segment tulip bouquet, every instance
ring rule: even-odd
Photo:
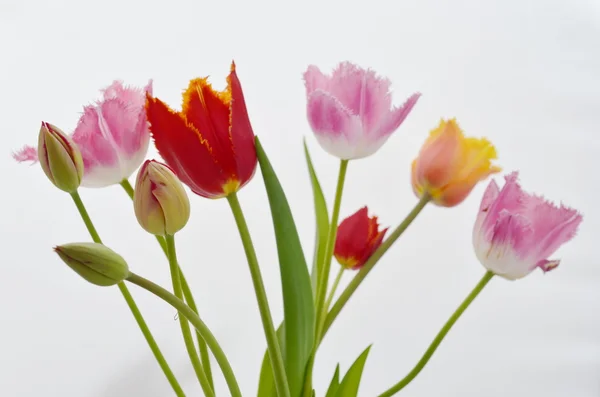
[[[15,160],[38,162],[51,183],[71,196],[89,232],[92,242],[64,244],[53,248],[60,258],[86,281],[99,286],[117,286],[176,396],[186,396],[130,293],[128,283],[145,289],[177,310],[184,344],[204,395],[242,396],[235,374],[224,351],[198,311],[192,291],[176,253],[175,236],[188,222],[191,207],[185,185],[196,195],[210,199],[225,198],[231,208],[245,252],[266,341],[266,351],[260,369],[258,397],[311,397],[317,395],[311,379],[318,346],[350,298],[383,256],[428,204],[449,208],[460,204],[479,182],[498,172],[495,147],[486,139],[466,137],[455,119],[442,120],[430,133],[412,164],[411,183],[417,199],[414,207],[393,231],[381,230],[376,216],[370,216],[366,206],[339,222],[341,200],[348,163],[374,154],[401,125],[419,99],[419,93],[410,96],[401,106],[392,106],[389,80],[345,61],[328,75],[311,65],[304,74],[308,122],[318,142],[328,153],[340,159],[339,174],[330,213],[306,144],[304,148],[314,199],[316,235],[312,264],[309,268],[285,194],[259,138],[255,137],[234,63],[222,92],[213,89],[206,78],[192,79],[183,95],[183,106],[178,112],[153,95],[151,82],[143,89],[130,88],[117,81],[104,91],[102,100],[86,108],[71,136],[50,123],[42,122],[37,148],[26,147],[14,154]],[[405,377],[381,393],[381,397],[396,395],[418,375],[455,322],[494,276],[514,281],[539,268],[546,273],[560,264],[551,254],[574,236],[583,217],[576,211],[523,191],[514,172],[506,175],[502,188],[491,180],[481,202],[473,230],[473,247],[485,270],[482,278],[441,329],[418,363]],[[167,289],[130,270],[125,259],[104,245],[79,195],[79,187],[103,187],[119,183],[132,200],[139,226],[156,237],[169,263],[172,285]],[[263,283],[261,269],[237,192],[252,180],[259,165],[271,212],[279,261],[284,313],[281,323],[274,322]],[[367,347],[344,375],[336,368],[327,391],[318,394],[328,397],[356,397],[369,351]],[[225,379],[228,390],[214,390],[212,359]],[[151,136],[164,162],[145,159]],[[353,278],[334,301],[343,272],[353,272]],[[336,277],[330,280],[333,258],[339,263]],[[128,180],[139,167],[134,189]]]

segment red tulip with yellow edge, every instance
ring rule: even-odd
[[[173,110],[160,99],[147,95],[146,109],[151,131],[157,149],[165,161],[183,183],[189,186],[193,192],[201,196],[214,199],[224,197],[236,192],[250,181],[255,172],[257,163],[254,135],[249,119],[240,82],[236,73],[235,65],[233,61],[225,90],[216,92],[206,78],[192,79],[183,95],[183,106],[180,112]]]

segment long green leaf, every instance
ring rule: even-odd
[[[315,246],[314,248],[313,261],[311,273],[311,280],[314,297],[316,296],[316,291],[320,266],[324,261],[325,252],[329,226],[329,216],[326,201],[318,178],[316,174],[308,148],[304,139],[304,150],[312,187],[316,221]]]
[[[371,346],[368,346],[363,352],[356,360],[352,365],[344,377],[336,393],[336,397],[357,397],[360,383],[365,363],[370,350]]]
[[[331,381],[325,397],[336,397],[336,394],[338,389],[340,385],[339,376],[340,369],[338,364],[335,371],[334,375]]]
[[[270,359],[268,354],[268,350],[266,350],[262,362],[257,395],[259,397],[277,397],[276,388],[273,375],[273,372]],[[284,338],[285,336],[285,327],[283,323],[277,328],[277,334],[283,357],[285,360],[286,355]]]
[[[310,277],[294,220],[284,192],[274,171],[257,137],[256,144],[257,155],[270,205],[276,239],[280,270],[284,308],[285,340],[285,357],[286,371],[292,397],[299,397],[302,391],[305,369],[314,343],[315,312]]]

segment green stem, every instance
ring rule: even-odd
[[[124,179],[120,184],[126,192],[131,199],[133,199],[134,195],[134,189],[130,183],[128,179]]]
[[[434,353],[446,335],[455,323],[492,278],[495,274],[489,271],[484,274],[484,276],[447,321],[439,332],[415,367],[399,382],[383,393],[378,396],[381,397],[387,397],[392,396],[401,390],[407,385],[420,373]]]
[[[348,160],[341,160],[340,165],[336,190],[328,236],[326,244],[324,262],[319,275],[318,282],[316,306],[317,324],[314,355],[316,351],[327,313],[327,308],[325,308],[325,298],[327,291],[331,263],[333,255],[337,233],[338,220],[341,205],[341,201],[348,163]]]
[[[70,194],[79,212],[81,217],[84,222],[87,229],[94,242],[97,243],[102,244],[100,237],[92,222],[90,217],[82,201],[78,191],[76,191]]]
[[[134,273],[131,273],[126,280],[148,291],[163,300],[177,310],[179,314],[190,322],[200,333],[206,342],[222,371],[232,397],[241,397],[242,395],[235,376],[230,364],[225,354],[213,334],[206,325],[192,309],[181,300],[162,287]]]
[[[181,315],[178,316],[183,337],[187,351],[196,374],[204,393],[208,397],[214,397],[214,393],[203,369],[196,350],[189,325],[188,320]],[[166,239],[169,256],[169,261],[174,295],[181,300],[183,299],[180,275],[177,260],[174,237],[173,235],[167,235]]]
[[[366,277],[378,261],[410,225],[431,199],[431,198],[425,194],[407,216],[374,253],[346,287],[333,306],[327,316],[323,330],[319,342],[323,339],[325,335],[338,315],[350,298]]]
[[[323,261],[317,280],[317,290],[315,303],[316,317],[315,342],[312,353],[308,360],[303,389],[303,397],[310,397],[312,394],[312,375],[316,354],[319,344],[320,338],[325,322],[328,306],[325,301],[329,278],[330,268],[334,250],[337,233],[337,227],[345,178],[348,164],[348,160],[341,160],[340,165],[332,213]]]
[[[227,198],[237,225],[247,259],[256,296],[266,339],[276,387],[277,393],[279,397],[291,397],[280,346],[278,340],[271,315],[265,289],[256,255],[246,221],[238,199],[236,194],[232,192]]]
[[[125,283],[121,282],[117,285],[136,321],[152,352],[162,370],[175,393],[179,397],[186,397],[182,389],[165,359],[146,323],[141,313],[129,291]],[[81,199],[80,195],[75,190],[71,195],[88,230],[94,242],[102,244],[102,242]]]
[[[340,268],[332,286],[329,297],[326,301],[325,305],[324,310],[328,311],[340,281],[344,273],[345,269],[342,265]]]
[[[201,362],[210,385],[214,392],[214,385],[209,352],[206,343],[198,331],[196,331],[196,335],[199,349]],[[179,273],[181,281],[183,294],[185,301],[196,314],[198,314],[198,310],[189,285],[179,264]],[[131,199],[134,197],[134,190],[130,183],[126,178],[120,184]],[[166,257],[169,258],[167,246],[165,239],[161,236],[155,236],[157,241]]]

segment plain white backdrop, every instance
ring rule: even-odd
[[[486,136],[496,144],[504,171],[520,170],[523,187],[581,210],[585,217],[578,236],[554,255],[564,260],[558,269],[544,276],[540,270],[517,282],[494,279],[456,325],[422,373],[400,395],[412,397],[437,396],[600,397],[600,271],[598,255],[598,155],[600,147],[600,3],[594,0],[530,0],[266,1],[152,1],[0,0],[0,167],[2,171],[0,235],[2,257],[0,283],[0,395],[10,397],[165,397],[173,395],[117,289],[91,286],[62,264],[51,249],[54,244],[90,240],[71,200],[47,181],[39,166],[16,164],[9,155],[24,144],[35,144],[41,119],[72,132],[83,106],[100,97],[98,90],[117,79],[140,86],[153,77],[155,95],[177,107],[189,79],[209,75],[217,88],[223,88],[231,59],[235,59],[255,132],[260,137],[283,184],[295,216],[307,258],[312,259],[314,223],[311,192],[301,144],[305,135],[327,196],[331,202],[338,162],[319,148],[306,122],[302,73],[311,62],[327,71],[344,59],[369,67],[392,79],[396,105],[416,90],[424,94],[404,124],[375,156],[351,163],[341,213],[343,218],[366,204],[385,226],[396,226],[416,202],[409,184],[409,165],[427,134],[442,117],[456,117],[468,135]],[[344,372],[366,346],[373,343],[359,395],[370,397],[388,388],[412,368],[440,327],[483,274],[471,247],[471,229],[484,187],[482,183],[461,206],[451,209],[428,207],[367,278],[330,331],[317,358],[315,373],[317,393],[321,396],[339,361]],[[265,342],[242,246],[226,202],[192,196],[192,220],[178,236],[180,258],[204,318],[228,354],[245,396],[254,396]],[[80,192],[105,243],[124,256],[136,272],[169,287],[168,266],[154,239],[137,225],[129,198],[117,187]],[[274,236],[261,176],[259,172],[240,195],[256,245],[274,316],[278,323],[283,313]],[[130,287],[161,346],[189,396],[201,396],[171,308],[139,288]],[[216,377],[218,395],[228,395],[223,379]]]

